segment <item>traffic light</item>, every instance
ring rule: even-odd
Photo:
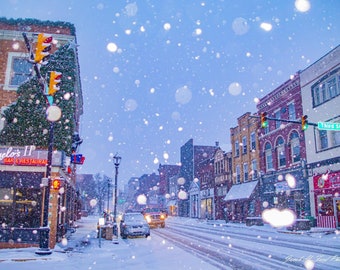
[[[266,128],[268,125],[267,113],[265,112],[261,112],[261,126],[262,128]]]
[[[308,116],[307,115],[303,115],[301,118],[301,127],[302,131],[303,131],[307,130],[308,126],[308,119],[307,121]]]
[[[61,72],[51,71],[50,74],[50,79],[49,84],[48,95],[53,96],[60,88],[60,86],[62,74]]]
[[[52,182],[52,188],[55,190],[59,190],[61,187],[61,180],[59,179],[54,179]]]
[[[51,49],[51,44],[53,39],[52,36],[44,34],[45,33],[39,33],[38,36],[36,47],[34,62],[42,64],[47,64],[47,61],[49,57],[49,52]]]

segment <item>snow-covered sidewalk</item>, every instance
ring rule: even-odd
[[[82,219],[76,222],[77,228],[75,232],[69,235],[68,239],[57,244],[53,250],[51,255],[37,255],[35,252],[39,249],[35,247],[29,248],[3,249],[0,249],[0,269],[2,269],[2,264],[9,261],[16,262],[21,262],[39,260],[46,261],[57,260],[55,261],[63,260],[67,252],[80,250],[89,242],[91,238],[95,237],[96,231],[96,226],[98,219],[98,217],[91,216],[91,217],[82,218]]]

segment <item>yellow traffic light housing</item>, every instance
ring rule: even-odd
[[[307,121],[308,116],[307,115],[303,115],[301,118],[301,127],[302,131],[303,131],[307,130],[308,126],[308,119]]]
[[[49,87],[48,91],[48,95],[53,96],[59,89],[60,91],[60,86],[62,74],[61,72],[51,71],[50,74]]]
[[[268,123],[267,114],[266,112],[261,112],[261,117],[260,115],[261,121],[261,127],[264,128],[268,127]]]
[[[51,44],[53,39],[52,36],[44,34],[45,33],[39,33],[38,36],[35,53],[35,56],[34,61],[37,63],[46,64],[49,56],[49,52],[51,49]]]

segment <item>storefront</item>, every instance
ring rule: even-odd
[[[0,220],[2,225],[0,229],[0,248],[38,246],[39,242],[39,237],[38,228],[42,226],[45,188],[42,180],[46,178],[47,151],[38,149],[33,146],[17,147],[12,147],[0,146]],[[55,244],[58,225],[58,208],[60,205],[62,196],[60,196],[59,191],[51,189],[49,202],[49,209],[48,218],[50,230],[50,243]],[[61,178],[65,179],[65,186],[69,182],[63,170],[64,157],[62,153],[54,150],[52,160],[51,179]]]
[[[313,178],[314,196],[317,225],[319,227],[336,228],[340,228],[340,171],[335,172],[327,172],[329,173],[315,175]]]
[[[210,189],[201,190],[200,193],[200,218],[207,219],[215,219],[214,210],[214,189],[212,188],[208,188]]]
[[[223,200],[227,203],[226,211],[229,221],[236,222],[245,222],[247,217],[253,217],[260,216],[260,200],[258,194],[257,188],[258,184],[258,181],[252,181],[244,183],[233,185]]]

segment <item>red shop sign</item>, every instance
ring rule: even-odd
[[[340,172],[335,172],[333,173],[328,173],[317,175],[313,177],[313,181],[314,189],[317,190],[329,188],[333,188],[340,187]]]

